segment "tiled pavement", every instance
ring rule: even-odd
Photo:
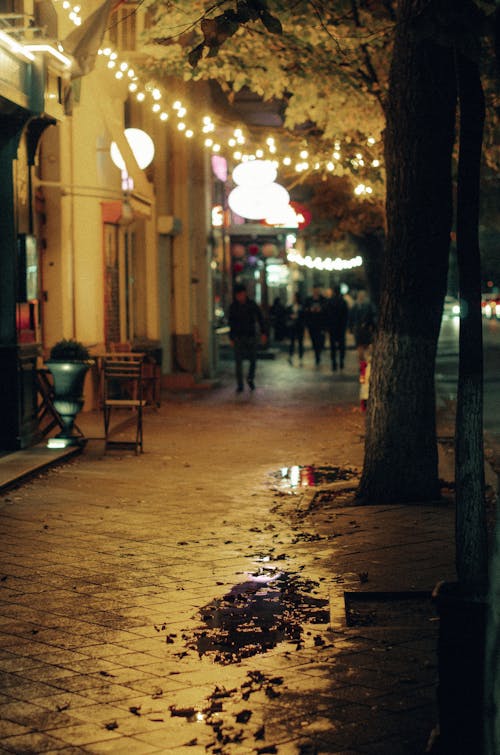
[[[345,375],[314,369],[308,356],[303,368],[289,366],[283,357],[259,363],[257,391],[236,396],[230,375],[214,390],[171,395],[145,418],[145,454],[103,452],[101,418],[93,413],[80,414],[79,423],[90,439],[82,455],[0,495],[0,752],[13,753],[242,753],[422,754],[436,718],[436,616],[428,599],[355,604],[353,627],[346,624],[344,591],[431,591],[438,580],[454,578],[453,507],[449,501],[423,506],[352,506],[353,481],[294,487],[278,470],[307,464],[359,471],[362,463],[363,418],[358,409],[354,353],[350,355]],[[204,651],[237,616],[232,659],[228,647]],[[450,459],[443,452],[441,476],[450,480]]]

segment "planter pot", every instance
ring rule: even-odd
[[[440,620],[438,646],[438,667],[439,673],[438,696],[439,724],[439,752],[448,755],[481,755],[483,751],[484,705],[484,675],[487,608],[487,595],[466,590],[459,583],[438,583],[434,591],[434,597]]]
[[[68,362],[49,360],[45,364],[53,376],[54,386],[54,397],[53,404],[63,423],[63,427],[57,438],[66,441],[65,445],[79,444],[80,437],[74,434],[74,427],[75,417],[84,405],[83,390],[85,376],[92,362],[88,361],[82,362]]]

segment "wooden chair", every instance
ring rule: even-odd
[[[146,356],[143,363],[142,369],[143,395],[148,405],[153,405],[160,408],[161,402],[161,369],[153,357]],[[132,353],[132,346],[131,342],[109,342],[109,348],[111,353]]]
[[[142,378],[143,356],[131,353],[118,354],[104,358],[102,371],[103,379],[103,406],[106,449],[113,447],[134,447],[136,453],[143,452],[143,411],[146,401],[143,397],[143,382]],[[131,424],[135,426],[135,438],[127,440],[112,440],[111,435],[123,430]],[[112,411],[126,410],[130,414],[112,428],[111,423]]]
[[[132,346],[131,342],[110,342],[109,345],[110,352],[117,353],[128,353],[132,352]]]

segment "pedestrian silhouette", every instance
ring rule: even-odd
[[[356,347],[358,351],[358,356],[360,361],[364,361],[368,350],[373,341],[376,323],[376,314],[375,307],[369,299],[365,291],[361,290],[358,294],[354,304],[351,309],[349,315],[349,328],[354,337]]]
[[[261,310],[254,300],[248,297],[245,285],[237,283],[234,288],[234,298],[229,310],[230,342],[234,349],[237,392],[243,392],[243,360],[248,360],[247,384],[252,392],[255,388],[255,377],[259,334],[262,344],[267,342],[267,334],[264,320]]]
[[[282,303],[280,297],[276,297],[273,302],[269,310],[270,320],[273,330],[274,342],[281,342],[286,338],[287,332],[286,322],[287,312],[285,307]]]
[[[325,305],[325,299],[321,292],[321,287],[318,285],[313,285],[312,295],[307,298],[305,304],[305,323],[308,330],[315,356],[315,360],[316,366],[320,366],[321,356],[324,346],[325,313],[324,309]]]
[[[340,369],[343,369],[345,358],[345,339],[349,313],[347,304],[341,293],[339,286],[335,286],[331,297],[326,299],[325,306],[325,315],[326,329],[329,335],[329,340],[332,370],[337,371],[337,351],[338,353]]]
[[[296,291],[293,302],[287,309],[287,314],[288,332],[290,341],[289,346],[289,353],[288,362],[292,364],[295,351],[295,344],[297,344],[297,349],[300,362],[302,364],[304,349],[304,344],[303,346],[305,327],[305,313],[304,308],[300,294]]]

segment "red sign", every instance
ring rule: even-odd
[[[290,204],[294,210],[296,214],[298,223],[298,229],[301,230],[306,227],[311,223],[312,217],[311,212],[303,205],[295,201],[291,201]]]

